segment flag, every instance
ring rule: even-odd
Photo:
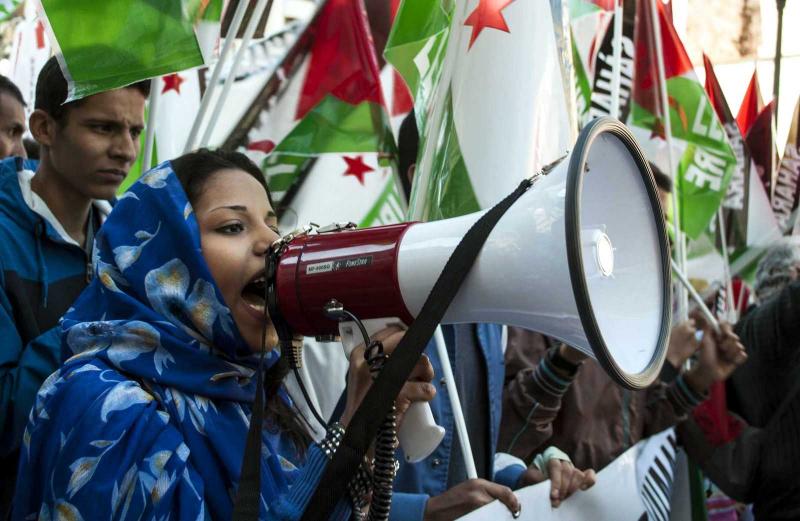
[[[759,114],[764,109],[764,103],[760,91],[756,69],[754,71],[740,107],[736,120],[742,135],[746,136],[750,128]]]
[[[41,0],[60,64],[68,83],[68,102],[100,92],[124,86],[141,80],[192,68],[204,64],[192,23],[186,15],[183,3],[170,0],[117,0],[113,2],[98,2],[94,0]]]
[[[34,109],[36,86],[39,73],[51,54],[51,46],[43,23],[37,14],[32,3],[28,3],[25,7],[24,17],[17,25],[14,30],[11,52],[9,57],[11,61],[10,78],[20,90],[27,104],[25,108],[26,116],[26,121]]]
[[[614,51],[613,47],[614,33],[614,19],[616,15],[612,14],[596,57],[594,80],[591,96],[591,107],[589,111],[590,119],[610,115],[612,111],[611,87],[613,79],[613,71]],[[619,106],[618,120],[627,121],[630,110],[631,94],[633,85],[634,63],[634,33],[637,5],[637,0],[625,0],[623,6],[623,16],[621,42],[622,47],[620,69]]]
[[[393,223],[402,221],[406,206],[394,165],[395,146],[383,97],[377,58],[361,0],[328,0],[297,47],[296,56],[290,55],[289,65],[281,70],[276,94],[268,99],[258,121],[248,132],[244,145],[249,156],[261,165],[281,214],[281,226],[287,228],[313,221],[323,225],[335,221],[352,221],[361,226]]]
[[[743,140],[737,121],[733,118],[732,113],[725,99],[709,59],[704,54],[704,61],[706,72],[706,91],[713,106],[723,125],[736,157],[737,165],[722,204],[726,230],[728,237],[727,244],[735,258],[744,251],[753,246],[763,247],[778,237],[778,225],[772,211],[768,195],[757,173],[757,169],[747,145]]]
[[[581,126],[585,124],[590,120],[589,111],[592,99],[592,88],[594,81],[597,52],[601,45],[607,28],[612,20],[613,0],[607,8],[589,0],[577,0],[571,2],[569,7],[570,27],[576,90],[576,108],[578,120]]]
[[[674,28],[666,16],[663,4],[657,1],[657,13],[661,34],[668,104],[674,150],[666,150],[665,109],[662,105],[653,27],[649,0],[640,0],[635,35],[635,76],[632,107],[629,123],[649,159],[660,166],[676,180],[674,196],[678,198],[681,227],[689,238],[695,239],[705,232],[726,193],[727,187],[736,167],[736,157],[727,139],[724,129],[695,73],[687,53]],[[670,152],[675,159],[676,172],[669,172],[663,157]]]
[[[794,109],[793,117],[783,157],[779,165],[775,188],[772,200],[772,208],[783,232],[787,234],[800,232],[800,222],[796,217],[800,193],[798,189],[798,181],[800,181],[800,97]]]
[[[159,99],[157,112],[155,116],[155,142],[157,155],[162,161],[178,157],[182,154],[193,123],[199,111],[201,96],[200,90],[199,71],[194,69],[170,74],[162,77],[159,82]]]
[[[728,247],[734,249],[747,245],[747,234],[750,168],[751,164],[750,156],[737,123],[726,101],[710,60],[707,55],[703,54],[704,66],[706,75],[705,89],[711,103],[724,128],[736,158],[736,167],[722,203],[723,215],[727,237],[724,238]]]
[[[776,170],[778,163],[773,112],[774,101],[766,105],[751,123],[745,136],[745,141],[750,151],[760,180],[767,194],[772,200],[775,183]]]
[[[10,18],[17,10],[19,6],[23,0],[0,0],[0,21],[4,21]]]
[[[188,19],[194,23],[195,27],[195,32],[203,58],[205,63],[210,63],[214,58],[218,49],[223,9],[223,0],[186,0],[186,10]]]
[[[519,182],[565,154],[571,146],[569,122],[560,62],[549,0],[471,0],[445,4],[439,0],[407,0],[401,5],[384,54],[404,77],[415,99],[415,110],[421,135],[420,150],[413,187],[410,214],[413,219],[433,220],[466,214],[493,205],[514,189]]]

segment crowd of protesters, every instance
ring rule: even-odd
[[[340,350],[322,349],[306,338],[304,375],[328,428],[314,428],[284,359],[274,348],[277,336],[263,309],[264,258],[279,233],[270,194],[259,168],[239,153],[201,150],[167,161],[147,173],[122,197],[116,192],[137,159],[150,83],[142,82],[67,103],[67,84],[54,57],[39,74],[32,115],[25,121],[26,102],[15,84],[0,76],[0,278],[0,467],[0,516],[12,518],[229,519],[235,509],[247,439],[263,370],[265,393],[259,488],[260,518],[298,519],[373,379],[362,355],[345,360]],[[757,519],[800,519],[800,396],[794,391],[800,376],[800,247],[781,243],[765,253],[755,277],[753,303],[736,324],[722,323],[718,332],[698,317],[673,325],[664,367],[657,381],[642,392],[622,389],[596,363],[574,348],[539,333],[492,324],[444,326],[444,337],[462,404],[478,479],[469,479],[438,353],[431,342],[396,400],[399,418],[412,402],[429,402],[437,423],[447,430],[443,442],[423,462],[407,464],[399,448],[390,520],[454,519],[496,499],[520,515],[514,489],[549,480],[551,507],[594,486],[598,472],[640,440],[674,426],[681,444],[723,491]],[[346,519],[369,511],[371,462],[365,461],[331,518]],[[408,195],[418,153],[418,137],[413,115],[404,120],[398,139],[399,168]],[[397,346],[405,331],[395,326],[376,334],[388,354]],[[654,168],[655,181],[666,198],[671,188],[670,178]],[[720,436],[720,425],[736,425]],[[718,405],[709,421],[709,402]]]

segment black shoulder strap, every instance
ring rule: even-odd
[[[327,466],[302,519],[308,521],[327,519],[338,501],[344,495],[348,483],[359,466],[381,423],[390,411],[393,402],[421,355],[475,261],[490,233],[500,219],[519,197],[531,187],[535,178],[524,180],[514,191],[475,222],[452,253],[423,306],[418,316],[386,363],[356,412],[334,457]]]

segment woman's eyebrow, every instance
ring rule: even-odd
[[[209,212],[209,213],[224,209],[231,210],[244,213],[248,211],[246,206],[238,205],[231,205],[229,206],[221,206],[214,209]]]

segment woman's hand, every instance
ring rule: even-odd
[[[413,370],[395,401],[398,418],[398,426],[402,421],[402,416],[411,404],[416,401],[430,401],[435,394],[435,387],[431,384],[434,374],[433,368],[427,356],[423,354]],[[347,397],[346,405],[340,421],[343,425],[347,426],[364,398],[372,383],[372,376],[364,356],[365,346],[361,344],[353,350],[350,357],[350,367],[348,376]],[[393,352],[405,334],[405,330],[398,326],[390,326],[371,336],[372,340],[379,340],[383,345],[384,351],[388,356]]]
[[[518,499],[511,490],[507,487],[481,479],[472,479],[461,483],[437,496],[430,497],[426,505],[424,516],[424,521],[440,521],[456,519],[497,499],[507,507],[515,518],[519,516],[520,506]]]

